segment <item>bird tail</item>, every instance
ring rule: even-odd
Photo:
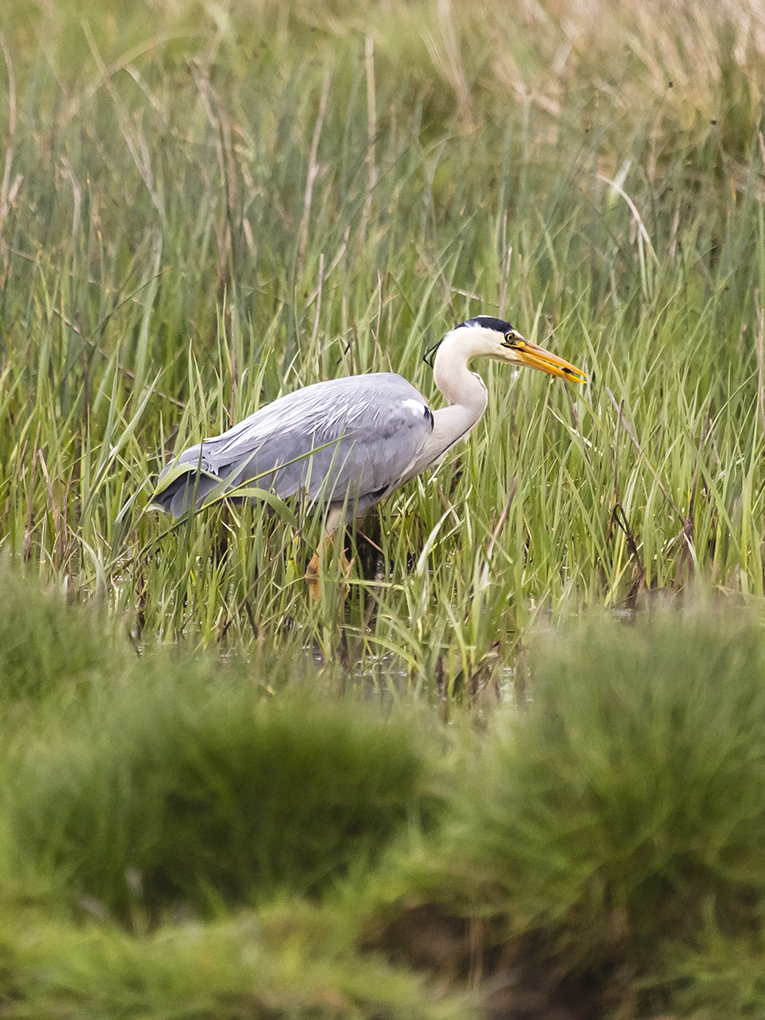
[[[159,477],[156,489],[152,497],[151,506],[170,514],[178,518],[191,508],[200,509],[211,492],[220,486],[222,480],[217,476],[199,469],[196,464],[176,463],[165,468]]]

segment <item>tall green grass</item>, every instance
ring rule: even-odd
[[[476,676],[498,641],[506,661],[540,607],[564,614],[585,604],[632,605],[647,589],[682,589],[693,575],[746,596],[763,592],[763,362],[760,302],[765,276],[765,234],[760,201],[762,161],[755,83],[763,59],[750,39],[761,13],[703,5],[692,26],[682,9],[610,7],[595,21],[554,7],[514,10],[490,2],[326,10],[262,3],[257,17],[238,4],[152,11],[130,4],[111,20],[61,6],[12,13],[4,29],[8,53],[0,93],[8,172],[2,208],[0,501],[3,545],[45,579],[64,581],[77,594],[103,590],[144,639],[277,645],[299,632],[333,655],[349,644],[361,657],[397,652],[420,688],[435,674]],[[506,314],[528,335],[587,368],[592,382],[582,393],[539,375],[484,367],[492,391],[488,415],[468,445],[437,472],[411,484],[366,520],[347,600],[309,606],[300,580],[320,530],[300,513],[208,512],[175,529],[146,509],[157,473],[178,448],[225,427],[279,394],[327,376],[392,367],[439,400],[420,354],[444,329],[478,311]]]
[[[0,25],[0,831],[0,1012],[15,1017],[445,1017],[560,1010],[599,1016],[745,1017],[763,1014],[762,627],[765,421],[762,12],[755,3],[698,5],[433,2],[149,5],[133,0],[110,12],[92,4],[12,5]],[[148,509],[156,476],[178,449],[228,426],[268,400],[324,377],[393,368],[438,402],[422,353],[451,325],[481,311],[508,316],[526,335],[587,369],[590,384],[577,391],[539,374],[482,366],[491,393],[485,421],[437,471],[413,481],[345,536],[351,575],[328,563],[321,603],[308,598],[302,578],[323,523],[299,504],[212,509],[176,523]],[[635,627],[601,619],[592,610],[628,610]]]

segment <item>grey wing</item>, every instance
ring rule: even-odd
[[[406,480],[433,427],[433,415],[423,397],[403,377],[390,373],[378,373],[316,383],[265,406],[222,435],[208,439],[183,452],[176,463],[188,469],[179,477],[172,465],[161,474],[154,502],[178,517],[195,501],[197,506],[222,483],[235,499],[237,487],[254,486],[273,491],[283,499],[303,491],[309,500],[339,505],[348,500],[349,512],[362,512]],[[172,470],[174,479],[163,489],[162,480]]]

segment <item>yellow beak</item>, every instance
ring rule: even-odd
[[[580,383],[585,383],[589,380],[584,372],[565,360],[528,341],[519,334],[512,339],[509,346],[514,360],[529,367],[536,369]]]

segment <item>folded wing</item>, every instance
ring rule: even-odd
[[[433,427],[433,416],[425,400],[413,386],[400,376],[390,373],[378,373],[321,382],[301,389],[268,404],[220,436],[209,438],[185,450],[161,473],[152,502],[178,518],[193,505],[200,508],[209,498],[248,499],[245,488],[269,489],[283,499],[301,493],[312,503],[348,504],[349,514],[361,513],[404,482]]]

